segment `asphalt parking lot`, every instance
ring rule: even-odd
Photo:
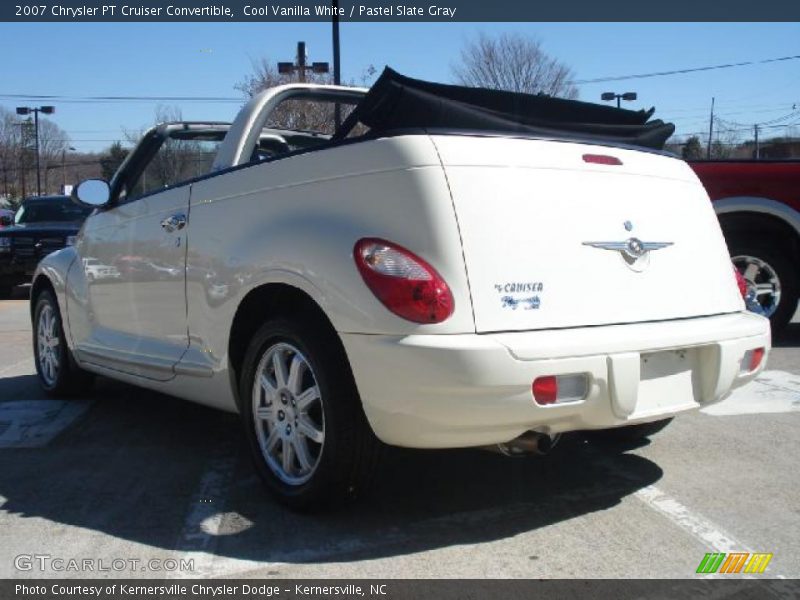
[[[768,369],[759,380],[711,410],[682,416],[649,443],[637,447],[601,444],[573,434],[545,458],[511,459],[478,450],[431,452],[391,450],[372,497],[342,512],[304,517],[284,510],[264,492],[249,465],[237,417],[101,378],[88,397],[63,403],[43,396],[34,376],[27,302],[22,291],[17,299],[0,302],[0,577],[305,577],[412,578],[691,577],[706,552],[768,552],[774,555],[763,577],[800,577],[800,444],[800,324],[795,324],[772,354]],[[72,558],[90,561],[94,570],[66,571]]]

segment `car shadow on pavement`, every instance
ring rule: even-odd
[[[92,406],[80,419],[45,447],[0,449],[0,493],[6,500],[1,509],[12,515],[45,519],[47,528],[66,536],[63,526],[76,527],[178,553],[202,551],[222,557],[260,562],[317,563],[401,555],[430,549],[502,539],[617,505],[621,499],[660,479],[662,471],[656,464],[619,446],[595,444],[578,435],[566,437],[548,457],[513,459],[479,450],[420,451],[388,449],[373,491],[356,504],[327,513],[307,515],[294,513],[277,504],[263,489],[251,466],[237,417],[179,400],[100,378],[90,398]],[[0,379],[0,398],[36,397],[32,376]],[[29,547],[29,540],[47,540],[47,536],[6,540],[21,552],[52,552],[52,547]]]

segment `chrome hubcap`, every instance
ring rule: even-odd
[[[59,371],[61,359],[61,352],[57,319],[54,309],[48,303],[40,313],[37,328],[37,339],[38,361],[41,375],[47,385],[54,385]]]
[[[781,294],[781,284],[776,272],[769,264],[756,257],[745,255],[732,257],[734,265],[744,278],[747,284],[747,295],[745,299],[748,309],[760,312],[767,317],[771,317],[776,311],[780,302]]]
[[[253,417],[261,453],[271,471],[284,482],[291,485],[301,485],[310,479],[319,464],[324,447],[325,427],[321,398],[316,378],[306,358],[291,344],[279,343],[267,348],[258,365],[252,393]]]

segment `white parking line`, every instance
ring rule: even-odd
[[[662,514],[711,549],[717,552],[752,552],[749,548],[721,529],[715,524],[701,516],[692,512],[689,508],[654,486],[647,486],[635,492],[635,496],[649,506]]]
[[[217,558],[215,552],[225,514],[225,507],[238,457],[231,445],[221,445],[216,454],[210,461],[191,499],[183,527],[176,544],[176,550],[181,551],[183,560],[194,560],[194,570],[182,572],[177,577],[192,578],[213,576]]]
[[[735,552],[754,552],[751,548],[731,535],[713,522],[694,512],[674,498],[654,486],[647,486],[637,491],[634,495],[648,506],[661,514],[699,541],[711,551],[726,553]],[[786,577],[770,569],[767,576],[782,579]],[[703,575],[704,578],[712,575]]]

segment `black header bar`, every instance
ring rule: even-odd
[[[381,0],[342,0],[339,4],[340,22],[567,22],[783,22],[800,21],[800,2],[793,0],[671,0],[667,2],[647,2],[640,0],[421,0],[396,1]],[[331,2],[307,0],[134,0],[128,3],[118,0],[64,0],[39,2],[0,2],[0,21],[9,22],[319,22],[332,20],[333,12]]]

